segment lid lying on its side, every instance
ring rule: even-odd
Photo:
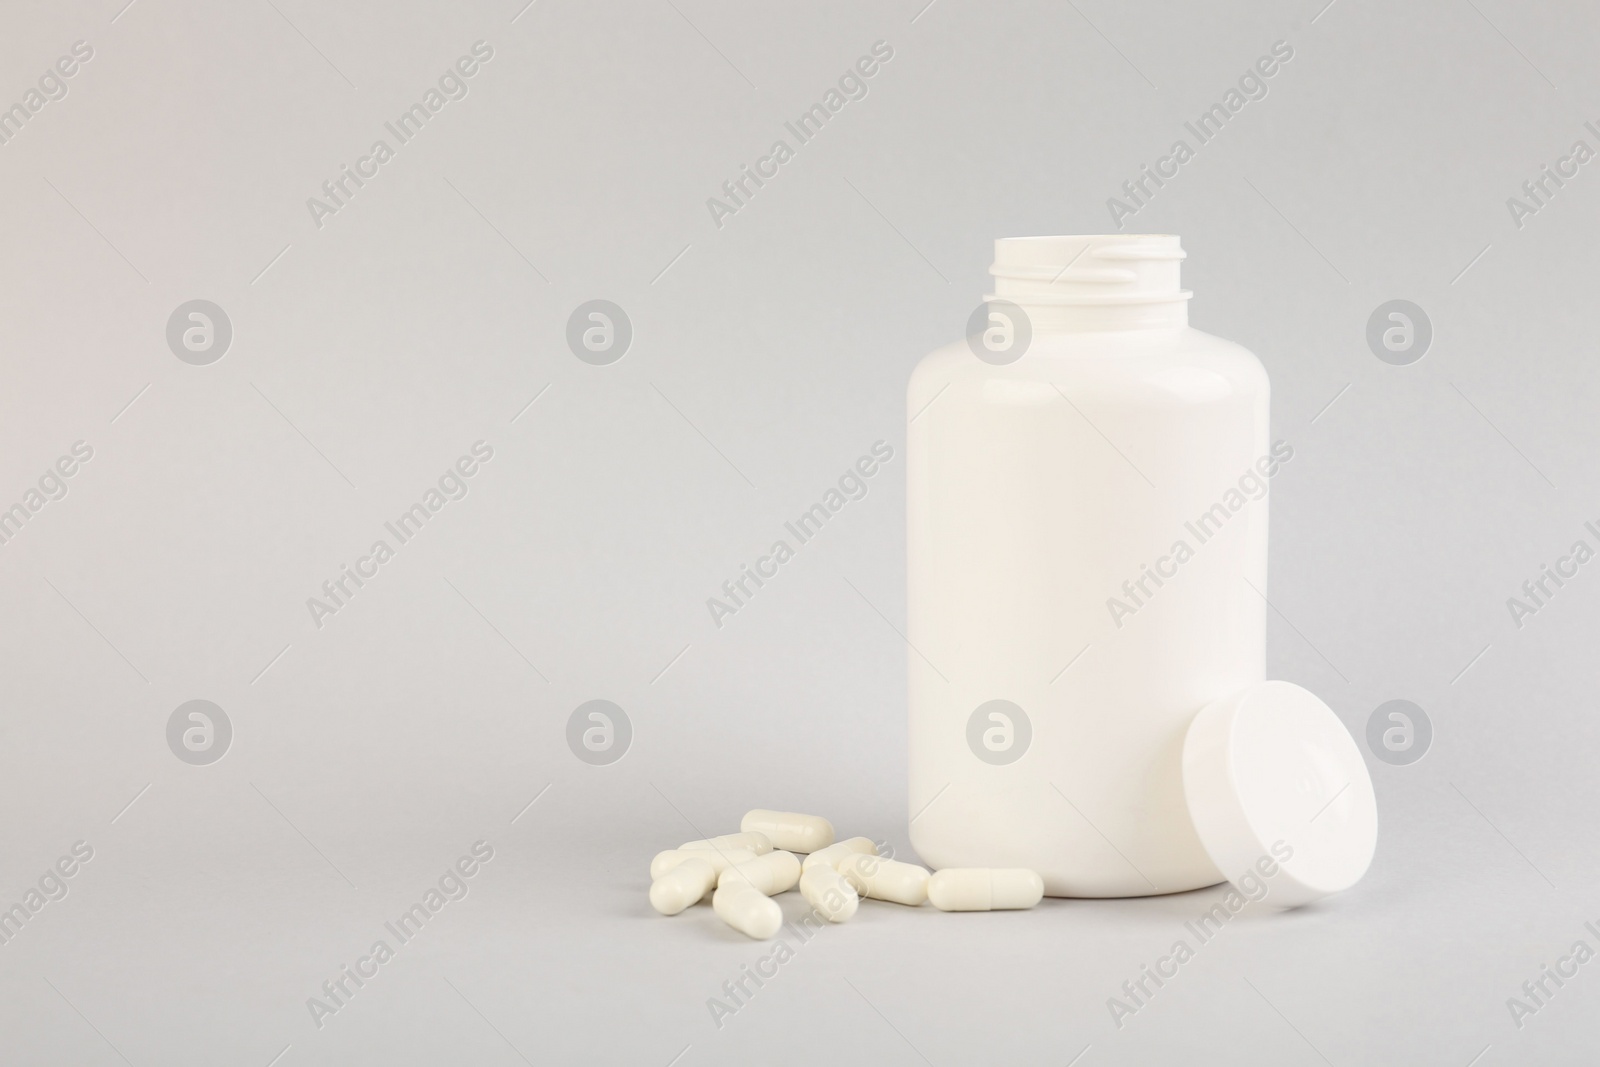
[[[1375,796],[1367,767],[1352,737],[1332,710],[1312,693],[1289,682],[1268,680],[1217,701],[1202,710],[1188,728],[1183,753],[1184,787],[1191,819],[1213,863],[1232,883],[1253,875],[1267,888],[1263,903],[1280,908],[1295,907],[1354,885],[1368,869],[1375,850],[1377,827]]]

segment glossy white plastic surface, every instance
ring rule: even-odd
[[[1376,801],[1368,769],[1355,742],[1334,711],[1309,691],[1284,681],[1270,681],[1233,694],[1204,708],[1189,728],[1183,755],[1185,788],[1191,813],[1206,848],[1223,874],[1243,890],[1259,885],[1261,891],[1247,894],[1267,907],[1292,908],[1352,886],[1366,873],[1375,852],[1377,829]]]
[[[1030,869],[946,868],[934,873],[928,883],[928,899],[936,908],[946,911],[978,911],[1028,909],[1037,905],[1043,897],[1044,887],[1042,878]]]
[[[740,826],[741,831],[765,833],[775,848],[808,855],[834,843],[835,829],[826,818],[798,813],[774,811],[765,809],[754,809],[744,814]]]
[[[800,892],[813,909],[830,922],[839,923],[846,921],[856,913],[859,905],[859,894],[834,868],[826,864],[818,864],[803,870],[799,882]]]
[[[835,843],[806,856],[802,862],[803,869],[808,869],[817,864],[825,864],[836,870],[838,865],[846,856],[853,854],[876,854],[876,845],[871,839],[864,837],[856,837]]]
[[[765,940],[772,937],[783,924],[782,910],[775,901],[739,880],[718,887],[711,896],[714,913],[730,926],[752,938]]]
[[[1185,729],[1203,705],[1264,678],[1268,468],[1276,472],[1293,446],[1273,455],[1268,433],[1268,382],[1261,363],[1243,347],[1187,327],[1187,294],[1178,289],[1176,237],[1116,236],[997,241],[997,294],[1025,309],[1033,336],[1023,356],[1002,366],[978,358],[964,339],[925,356],[911,376],[907,410],[910,837],[918,855],[933,867],[1029,868],[1041,874],[1049,895],[1103,897],[1184,891],[1223,880],[1194,831],[1183,793],[1181,756]],[[976,748],[968,731],[981,706],[998,699],[1020,708],[1025,724],[1003,704],[979,717]],[[1204,541],[1190,527],[1210,513]],[[1174,560],[1180,540],[1190,547],[1182,563]]]
[[[919,906],[927,900],[929,872],[920,866],[882,858],[875,855],[852,854],[840,862],[838,872],[859,895],[910,906]]]

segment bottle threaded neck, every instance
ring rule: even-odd
[[[1096,329],[1154,328],[1186,325],[1188,292],[1180,287],[1180,265],[1185,256],[1177,235],[1073,235],[997,239],[991,273],[995,279],[994,291],[988,299],[1006,300],[1025,308],[1034,319],[1063,328]]]

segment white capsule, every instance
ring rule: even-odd
[[[675,866],[653,882],[649,892],[650,902],[657,911],[665,915],[675,915],[703,898],[718,878],[711,864],[702,859],[691,859]]]
[[[871,839],[864,837],[857,837],[838,842],[807,855],[802,862],[803,871],[817,864],[825,864],[836,870],[839,864],[846,856],[859,853],[866,854],[876,854],[876,846]]]
[[[854,915],[859,905],[859,894],[837,871],[827,864],[818,864],[803,870],[799,882],[800,892],[815,911],[830,922],[839,923],[846,921]]]
[[[765,895],[772,896],[793,889],[801,875],[801,866],[797,857],[787,851],[773,851],[744,863],[728,867],[718,875],[718,887],[737,881],[745,882]]]
[[[1042,899],[1044,888],[1041,876],[1030,869],[951,868],[938,871],[932,875],[927,888],[928,899],[935,907],[945,911],[980,911],[1033,908]]]
[[[838,871],[859,894],[876,899],[918,907],[926,900],[930,872],[919,866],[859,853],[845,857],[839,864]]]
[[[764,940],[774,936],[783,923],[782,910],[776,902],[739,879],[717,888],[713,894],[712,903],[715,914],[730,926],[752,938]]]
[[[760,832],[766,834],[776,848],[804,854],[815,852],[832,844],[835,839],[835,829],[826,818],[796,813],[756,809],[746,813],[741,820],[740,829],[746,832]]]
[[[690,841],[679,846],[679,850],[707,849],[716,850],[749,849],[759,855],[771,852],[774,846],[766,834],[758,832],[742,833],[723,835],[715,838]]]
[[[694,858],[709,862],[718,876],[728,866],[749,861],[756,858],[756,853],[747,849],[736,849],[720,851],[708,849],[669,849],[656,854],[651,863],[650,870],[652,882],[687,859]]]

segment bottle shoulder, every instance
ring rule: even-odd
[[[1024,390],[985,383],[1035,383],[1067,393],[1116,391],[1142,395],[1150,399],[1199,400],[1268,392],[1269,384],[1265,367],[1251,351],[1237,343],[1187,326],[1178,330],[1059,334],[1034,337],[1021,357],[1010,363],[996,364],[979,359],[963,338],[926,354],[912,371],[907,396],[914,406],[940,390],[954,385],[972,387],[985,396],[1023,395]]]

